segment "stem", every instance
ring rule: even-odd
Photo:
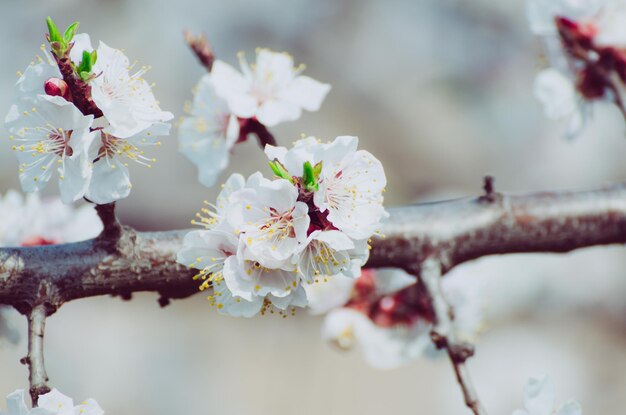
[[[33,403],[33,407],[37,405],[38,397],[43,394],[48,393],[50,389],[47,384],[49,379],[46,373],[44,362],[44,336],[45,322],[47,315],[46,307],[42,304],[34,307],[28,318],[28,355],[25,361],[29,368],[30,395]]]
[[[431,333],[432,341],[438,349],[446,349],[448,355],[453,366],[457,380],[463,392],[465,404],[476,415],[488,415],[481,404],[472,382],[464,362],[475,353],[472,345],[458,341],[453,322],[454,311],[445,299],[440,286],[442,271],[441,263],[436,258],[432,257],[425,260],[421,265],[419,271],[419,281],[425,289],[430,301],[435,320]]]

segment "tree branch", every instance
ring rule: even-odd
[[[626,243],[626,185],[616,185],[594,191],[541,193],[519,196],[500,195],[491,201],[482,197],[416,205],[390,209],[390,216],[381,229],[385,237],[374,237],[368,267],[405,267],[421,263],[436,252],[443,274],[456,265],[485,255],[526,252],[565,252],[590,246]],[[162,305],[169,298],[187,297],[197,291],[196,283],[191,278],[194,273],[175,261],[177,251],[181,248],[185,230],[164,232],[144,233],[123,227],[116,251],[109,251],[98,238],[80,243],[34,247],[0,248],[0,304],[9,304],[26,315],[37,304],[41,304],[40,291],[45,286],[45,302],[56,308],[68,301],[99,295],[127,296],[134,292],[149,291],[160,293]]]
[[[41,304],[33,308],[28,318],[28,356],[21,361],[28,366],[29,370],[30,394],[33,403],[33,407],[37,405],[38,396],[49,392],[48,381],[44,363],[44,338],[45,320],[47,316],[47,311],[45,305]]]
[[[431,333],[431,338],[436,347],[441,350],[445,349],[454,368],[457,380],[463,392],[465,404],[476,415],[487,415],[475,391],[468,371],[465,365],[465,361],[474,354],[473,345],[459,341],[457,338],[453,322],[455,312],[445,299],[440,287],[441,271],[441,265],[436,258],[430,257],[417,267],[408,267],[409,272],[419,276],[419,282],[429,298],[435,319]]]

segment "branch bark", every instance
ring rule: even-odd
[[[381,229],[385,237],[374,237],[368,267],[394,267],[405,268],[413,264],[420,264],[436,252],[444,274],[456,265],[485,255],[526,252],[565,252],[590,246],[626,243],[626,185],[620,184],[592,191],[540,193],[518,196],[480,197],[394,208],[390,209],[390,216]],[[54,308],[75,299],[100,295],[129,296],[132,292],[149,291],[160,293],[162,305],[170,298],[186,297],[198,291],[191,272],[175,261],[176,253],[181,247],[185,230],[164,232],[145,233],[123,228],[115,250],[108,250],[98,238],[80,243],[34,247],[0,248],[0,304],[9,304],[27,315],[40,300],[41,287],[45,285],[45,301]]]

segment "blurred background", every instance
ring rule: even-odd
[[[594,187],[626,177],[624,122],[613,107],[599,108],[585,133],[573,142],[563,139],[564,125],[546,120],[532,94],[532,81],[541,64],[540,43],[527,30],[523,1],[453,0],[290,0],[203,0],[1,0],[0,21],[4,41],[0,42],[0,114],[8,110],[17,71],[23,71],[44,41],[46,15],[63,27],[77,19],[83,31],[153,68],[147,75],[163,108],[179,116],[203,70],[183,43],[182,29],[206,32],[219,58],[236,65],[236,52],[243,49],[251,59],[257,46],[289,51],[297,62],[307,63],[306,74],[334,86],[321,111],[272,129],[281,144],[289,144],[304,133],[327,139],[340,135],[359,135],[362,147],[374,153],[384,164],[389,184],[386,194],[389,206],[423,200],[473,195],[480,191],[482,176],[493,173],[498,190],[509,192]],[[110,298],[94,298],[69,303],[48,320],[46,358],[52,385],[78,401],[94,396],[108,414],[285,414],[363,415],[385,413],[465,414],[462,398],[447,360],[420,360],[394,371],[377,371],[366,366],[358,352],[338,353],[319,338],[320,318],[302,313],[286,320],[275,318],[234,319],[217,315],[200,295],[159,309],[155,295],[143,294],[128,302]],[[458,267],[454,272],[483,287],[488,324],[470,364],[478,391],[490,413],[507,414],[519,406],[527,377],[547,373],[556,384],[558,400],[576,396],[589,414],[624,413],[626,394],[626,251],[621,247],[591,249],[566,255],[521,255],[484,259]],[[122,221],[144,231],[184,228],[204,199],[213,199],[217,193],[198,184],[195,169],[178,151],[175,131],[155,155],[159,160],[151,170],[130,166],[134,185],[131,196],[118,204]],[[0,343],[0,398],[27,385],[27,371],[18,361],[25,353],[25,319],[11,311],[7,318],[22,336],[19,344]],[[229,172],[267,171],[265,160],[254,141],[236,147]],[[17,162],[6,139],[0,143],[0,193],[17,187]]]

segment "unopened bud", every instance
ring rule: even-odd
[[[44,89],[46,94],[52,96],[60,96],[66,99],[66,100],[70,100],[70,93],[69,88],[67,84],[64,80],[57,78],[51,78],[46,81],[44,85]]]

